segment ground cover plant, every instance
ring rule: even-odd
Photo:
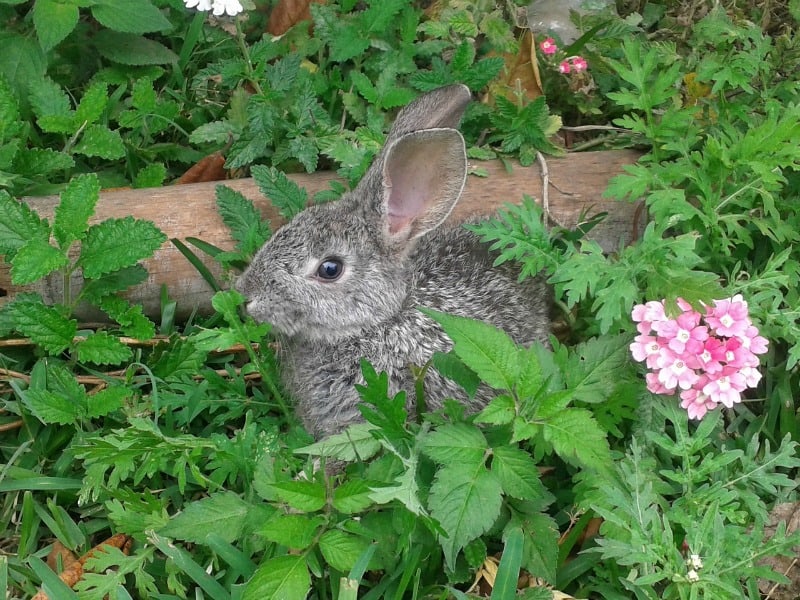
[[[800,328],[798,322],[800,113],[798,3],[619,2],[615,10],[573,15],[582,35],[573,41],[526,32],[517,2],[455,1],[433,4],[346,0],[308,5],[305,18],[291,17],[291,2],[237,2],[0,0],[0,249],[16,286],[56,275],[63,296],[52,305],[30,292],[0,305],[0,590],[13,599],[45,592],[51,598],[524,598],[796,598],[792,562],[800,537],[771,517],[776,504],[796,502]],[[469,390],[484,382],[498,395],[479,415],[469,415],[455,402],[436,414],[407,415],[403,394],[389,395],[387,377],[364,363],[363,422],[330,439],[315,441],[299,426],[280,384],[270,327],[245,317],[239,293],[224,289],[213,296],[214,314],[176,321],[176,301],[164,289],[161,314],[153,319],[119,295],[148,276],[139,263],[166,240],[153,224],[130,217],[89,224],[103,187],[162,185],[209,161],[236,174],[251,174],[287,219],[311,201],[330,201],[359,179],[382,143],[393,113],[421,92],[458,80],[486,101],[471,103],[463,127],[471,159],[515,159],[526,165],[570,147],[637,147],[643,156],[612,181],[607,196],[644,203],[638,240],[609,254],[583,235],[601,215],[574,231],[547,226],[541,207],[527,198],[474,229],[506,260],[520,261],[527,277],[542,271],[554,287],[564,332],[550,349],[517,347],[504,333],[478,322],[432,312],[454,341],[454,350],[420,369],[437,368]],[[233,276],[273,231],[243,196],[221,184],[216,200],[237,248],[225,253],[198,242],[182,251],[211,253]],[[344,182],[310,199],[283,172],[335,169]],[[59,193],[58,207],[48,220],[36,215],[19,197]],[[509,72],[533,51],[541,82],[515,83]],[[78,322],[77,306],[92,305],[109,323],[101,326]],[[560,126],[597,125],[555,141]],[[330,476],[319,464],[347,461],[342,475]],[[85,284],[74,294],[68,282],[80,273]]]

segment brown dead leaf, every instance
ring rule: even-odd
[[[59,541],[55,541],[51,550],[47,557],[46,562],[48,566],[54,571],[56,571],[60,568],[66,568],[78,560],[74,553],[67,548]]]
[[[281,36],[292,27],[299,22],[311,19],[310,6],[313,3],[322,4],[323,0],[280,0],[277,5],[273,8],[270,14],[267,26],[267,32],[275,36]]]
[[[117,534],[99,544],[78,559],[71,552],[58,542],[55,543],[47,559],[48,565],[55,570],[54,566],[57,564],[60,555],[65,568],[58,576],[67,586],[72,587],[82,578],[84,571],[84,563],[98,552],[103,552],[105,547],[115,547],[128,555],[132,542],[132,538],[124,534]],[[49,600],[49,596],[40,590],[31,600]]]
[[[519,51],[515,54],[507,53],[503,55],[504,61],[504,75],[490,84],[486,100],[487,104],[493,104],[494,98],[501,96],[513,101],[517,99],[519,92],[528,101],[532,101],[542,95],[542,87],[535,50],[534,38],[530,30],[526,30],[520,41]]]
[[[224,167],[225,159],[220,152],[214,152],[199,161],[185,172],[175,183],[178,184],[184,184],[225,180],[227,177],[227,172]]]

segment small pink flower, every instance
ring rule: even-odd
[[[657,364],[659,368],[658,379],[667,389],[673,389],[679,387],[685,390],[690,388],[698,381],[699,376],[694,370],[690,369],[683,357],[673,352],[667,348],[662,348],[657,359]]]
[[[650,301],[645,304],[635,305],[632,311],[632,320],[638,323],[637,330],[642,334],[647,334],[651,331],[653,322],[664,320],[666,319],[663,302]]]
[[[543,53],[547,55],[551,55],[556,53],[558,49],[554,39],[551,37],[549,37],[540,43],[540,47]]]
[[[570,66],[569,62],[565,60],[566,61],[562,61],[559,65],[559,72],[562,74],[568,74],[570,71]]]
[[[704,342],[709,337],[707,327],[699,326],[700,314],[692,311],[683,313],[674,319],[654,323],[653,327],[659,335],[666,339],[671,350],[679,354],[686,352],[693,354],[703,352]]]
[[[751,324],[748,314],[748,309],[746,301],[745,302],[740,294],[725,300],[714,300],[715,307],[711,311],[706,317],[707,324],[719,335],[728,337],[739,336],[744,336]]]
[[[660,382],[657,374],[652,372],[645,374],[646,385],[649,391],[655,394],[666,395],[673,395],[676,389],[668,389]]]
[[[572,68],[577,72],[581,72],[587,70],[588,64],[586,60],[579,56],[577,56],[572,59]]]
[[[634,343],[630,344],[630,350],[634,359],[640,362],[646,361],[648,368],[654,368],[657,358],[662,346],[656,337],[647,335],[639,335],[634,339]]]
[[[703,377],[696,386],[685,391],[681,392],[680,396],[682,400],[681,407],[687,410],[688,415],[690,419],[702,419],[709,410],[713,410],[717,405],[712,399],[701,391],[703,384]]]
[[[708,383],[702,388],[702,392],[716,402],[724,405],[731,409],[735,403],[741,402],[741,397],[740,392],[747,388],[745,377],[737,369],[730,367],[725,367],[720,375]]]
[[[747,328],[744,335],[740,338],[743,346],[748,349],[754,354],[763,354],[767,352],[769,343],[767,339],[759,335],[759,329],[752,325]]]

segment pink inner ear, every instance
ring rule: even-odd
[[[405,229],[426,210],[426,198],[430,191],[429,186],[422,185],[420,181],[408,180],[413,173],[401,172],[391,175],[391,187],[388,191],[388,221],[390,234],[395,234]],[[424,173],[419,175],[424,177]]]

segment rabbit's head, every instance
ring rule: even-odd
[[[295,338],[333,342],[357,334],[367,328],[390,318],[403,306],[411,280],[407,267],[408,257],[418,239],[438,226],[445,220],[460,197],[466,177],[466,158],[463,138],[456,128],[471,95],[465,86],[453,85],[425,94],[401,111],[388,136],[386,145],[355,190],[336,202],[310,207],[278,231],[258,252],[235,286],[248,298],[247,310],[256,320],[270,322],[279,333]]]

